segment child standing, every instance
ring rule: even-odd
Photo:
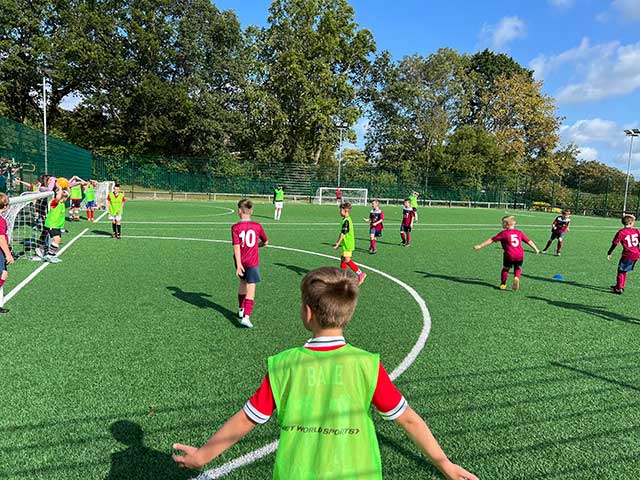
[[[379,447],[370,408],[372,403],[386,420],[393,420],[404,430],[414,443],[449,480],[477,480],[476,476],[450,461],[424,421],[408,404],[389,378],[378,355],[357,348],[345,342],[343,331],[352,317],[357,302],[359,291],[354,278],[334,267],[322,267],[308,273],[302,281],[301,321],[306,329],[312,332],[313,338],[302,347],[286,350],[268,359],[268,371],[255,395],[200,449],[176,443],[173,448],[185,454],[172,457],[182,467],[199,468],[226,451],[259,424],[267,422],[275,410],[280,428],[280,439],[272,478],[291,480],[318,478],[382,479],[382,468]]]
[[[417,213],[418,205],[418,200],[419,192],[415,191],[412,191],[408,198],[410,201],[410,205],[414,212],[416,223],[418,220],[418,211]]]
[[[238,202],[238,214],[241,220],[232,226],[231,231],[236,273],[240,280],[238,291],[238,296],[240,325],[249,328],[253,327],[250,318],[254,307],[256,284],[260,282],[259,263],[259,248],[267,245],[268,239],[261,224],[252,220],[253,206],[251,200],[243,199]]]
[[[9,239],[7,229],[7,223],[4,217],[0,215],[0,268],[1,272],[0,277],[0,290],[2,289],[4,284],[8,277],[7,265],[11,264],[15,261],[9,246]],[[5,193],[0,193],[0,214],[4,213],[8,207],[9,203],[9,198]],[[0,313],[7,313],[9,310],[1,306],[0,307]]]
[[[279,184],[275,187],[274,192],[273,201],[275,209],[274,214],[274,220],[280,220],[282,210],[284,201],[284,185]]]
[[[416,213],[411,206],[411,202],[409,198],[404,200],[403,209],[403,215],[402,222],[400,228],[401,241],[402,246],[410,246],[411,237],[411,233]]]
[[[479,244],[474,246],[474,250],[478,250],[494,242],[500,242],[504,251],[503,258],[503,268],[501,272],[501,281],[499,287],[501,290],[505,290],[510,268],[514,268],[513,290],[515,291],[519,289],[520,278],[524,256],[523,242],[527,244],[535,250],[536,254],[540,253],[534,242],[528,239],[522,231],[515,229],[516,221],[515,216],[504,216],[502,220],[503,231]]]
[[[350,202],[345,202],[340,205],[340,213],[342,217],[340,234],[336,243],[333,248],[336,250],[342,246],[341,265],[341,269],[345,271],[348,266],[358,276],[359,284],[363,283],[366,277],[365,273],[361,271],[359,267],[352,260],[353,251],[355,250],[355,233],[353,223],[350,216],[352,206]]]
[[[112,238],[121,239],[121,220],[124,206],[126,199],[124,195],[120,190],[120,184],[116,183],[112,192],[110,192],[107,198],[108,206],[108,214],[109,218],[112,222]]]
[[[546,252],[551,245],[553,241],[557,239],[557,245],[556,256],[560,256],[560,251],[563,245],[563,238],[565,234],[569,229],[570,220],[570,210],[567,209],[563,210],[561,215],[556,217],[552,223],[552,227],[551,236],[546,245],[542,251],[542,253],[546,253]]]
[[[610,261],[613,250],[621,243],[623,250],[618,266],[616,284],[611,287],[611,293],[618,294],[623,294],[625,286],[627,274],[634,269],[635,264],[640,257],[640,250],[639,246],[640,240],[640,230],[634,228],[635,216],[628,214],[622,217],[621,221],[624,227],[617,232],[608,251],[607,257]]]
[[[95,200],[95,189],[96,183],[91,180],[84,183],[84,194],[86,205],[87,220],[90,222],[95,222],[95,209],[96,205]]]
[[[82,199],[82,186],[84,182],[80,177],[74,176],[69,180],[70,196],[71,203],[70,208],[70,220],[78,222],[80,221],[80,210]]]
[[[383,211],[379,209],[379,202],[375,198],[372,202],[372,210],[370,211],[369,218],[364,218],[365,221],[369,221],[370,225],[370,243],[369,254],[377,254],[376,243],[376,239],[382,236],[383,227],[384,215]]]
[[[69,190],[65,187],[55,186],[55,196],[51,202],[45,220],[43,229],[35,251],[37,256],[51,263],[60,263],[62,260],[56,256],[61,242],[61,235],[65,228],[65,218],[66,212],[65,203],[69,195]],[[62,179],[65,183],[62,185],[69,185],[66,180]]]

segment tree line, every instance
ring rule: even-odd
[[[0,115],[36,127],[41,127],[41,77],[48,78],[47,110],[50,130],[54,135],[105,156],[167,156],[215,158],[218,174],[240,175],[246,168],[268,170],[272,164],[305,164],[333,170],[340,136],[339,127],[346,127],[346,138],[355,140],[355,124],[364,117],[369,121],[364,150],[345,152],[354,177],[374,175],[389,182],[428,183],[429,179],[445,173],[480,185],[492,177],[528,176],[542,182],[560,178],[566,186],[600,193],[606,180],[614,191],[620,188],[622,172],[597,162],[578,162],[576,145],[562,145],[558,134],[561,121],[553,98],[545,94],[531,72],[506,55],[485,50],[469,56],[445,47],[426,56],[416,54],[394,59],[388,51],[378,51],[372,33],[356,23],[354,10],[346,0],[273,0],[266,26],[242,28],[234,12],[221,10],[208,0],[0,0]],[[71,112],[60,107],[71,94],[79,103]]]

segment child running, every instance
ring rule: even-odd
[[[639,246],[640,240],[640,230],[634,227],[635,215],[627,214],[622,217],[621,221],[624,227],[618,231],[614,237],[610,248],[607,255],[608,260],[610,260],[613,252],[618,244],[622,244],[623,249],[617,271],[616,285],[611,286],[611,293],[621,295],[624,291],[627,274],[634,269],[635,264],[640,257],[640,250]]]
[[[381,237],[383,229],[384,214],[382,210],[380,210],[378,200],[373,199],[372,204],[372,209],[369,214],[369,218],[364,218],[365,221],[369,221],[370,225],[370,243],[369,254],[377,254],[376,242],[377,238]]]
[[[251,219],[253,212],[253,204],[251,200],[243,199],[238,202],[238,214],[241,220],[232,226],[231,230],[236,274],[240,279],[238,295],[240,325],[247,328],[254,327],[250,319],[255,302],[256,284],[260,282],[259,261],[259,248],[267,245],[268,239],[260,223],[256,222]]]
[[[4,284],[8,277],[7,265],[11,264],[15,261],[9,246],[9,240],[7,228],[7,223],[4,217],[0,215],[0,268],[1,272],[0,277],[0,289],[2,289]],[[5,193],[0,193],[0,214],[6,211],[9,204],[9,198]],[[3,307],[0,307],[0,313],[7,313],[9,310]]]
[[[417,447],[449,480],[477,480],[476,476],[449,460],[423,419],[412,409],[386,373],[379,356],[346,343],[343,333],[353,314],[360,293],[355,279],[342,270],[332,267],[322,267],[308,273],[302,280],[300,317],[304,327],[314,335],[303,347],[289,349],[269,358],[267,372],[260,387],[244,406],[219,429],[203,447],[199,448],[174,443],[173,448],[183,453],[172,457],[181,467],[197,469],[219,456],[260,424],[265,424],[276,410],[280,433],[279,447],[276,454],[273,478],[281,480],[321,479],[382,479],[381,457],[370,406],[375,406],[385,420],[393,420],[402,428]]]
[[[352,256],[355,249],[355,235],[354,226],[350,216],[352,206],[350,202],[345,202],[340,205],[340,214],[342,217],[340,234],[338,239],[333,248],[336,250],[342,246],[341,265],[341,269],[345,271],[348,266],[358,277],[359,284],[363,283],[366,277],[366,273],[362,272],[352,259]]]
[[[557,216],[554,220],[552,224],[551,236],[546,245],[543,249],[541,253],[545,253],[551,245],[553,241],[557,239],[557,245],[556,256],[561,256],[560,251],[563,245],[563,238],[565,234],[569,229],[570,220],[570,210],[565,209],[560,216]]]
[[[116,183],[112,192],[110,192],[107,198],[108,206],[108,214],[109,218],[112,222],[112,238],[121,239],[121,222],[123,209],[126,199],[124,195],[120,190],[120,184]]]
[[[409,198],[404,200],[403,209],[403,215],[402,222],[400,227],[401,245],[406,247],[410,246],[411,238],[411,233],[413,226],[416,214],[414,210],[411,206],[411,202]]]
[[[502,220],[503,231],[479,244],[474,246],[474,250],[478,250],[494,242],[500,242],[504,251],[503,258],[503,268],[501,272],[501,281],[498,289],[505,290],[510,268],[514,268],[513,290],[518,291],[520,284],[520,279],[524,257],[523,241],[535,250],[536,254],[540,253],[534,242],[527,238],[522,231],[515,229],[516,221],[515,216],[504,216]]]

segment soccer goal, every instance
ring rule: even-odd
[[[15,258],[34,258],[36,243],[42,230],[49,202],[53,196],[52,191],[37,193],[25,193],[19,196],[11,197],[6,211],[2,213],[7,223],[7,231],[9,238],[9,244]]]
[[[323,204],[329,204],[336,205],[339,201],[336,195],[337,191],[341,190],[341,202],[349,202],[355,205],[366,205],[368,201],[368,189],[360,188],[340,188],[340,189],[332,187],[319,187],[313,199],[313,203],[322,205]]]
[[[95,188],[95,200],[96,208],[104,210],[107,204],[107,198],[109,194],[113,190],[115,183],[114,181],[101,181],[103,182],[98,182]],[[83,198],[81,205],[81,210],[86,210],[86,202]]]

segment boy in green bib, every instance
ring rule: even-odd
[[[349,268],[357,275],[359,284],[362,284],[367,276],[352,259],[353,253],[355,249],[355,234],[354,225],[350,215],[352,207],[350,202],[345,202],[339,205],[340,213],[342,218],[339,237],[333,248],[336,250],[341,247],[342,248],[341,261],[341,269],[345,270]]]
[[[69,181],[70,203],[70,213],[69,213],[71,221],[80,222],[80,209],[82,201],[83,191],[82,187],[84,183],[84,180],[77,176],[73,176]]]
[[[120,184],[115,184],[112,192],[110,192],[107,198],[108,206],[108,216],[112,223],[112,228],[113,230],[112,237],[119,239],[121,238],[121,221],[124,204],[126,200],[123,193],[120,190]]]
[[[393,384],[377,355],[354,347],[344,341],[343,332],[356,307],[359,289],[356,279],[343,270],[332,267],[322,267],[307,274],[302,282],[301,321],[315,336],[302,347],[286,350],[268,359],[268,372],[260,387],[247,403],[200,449],[176,443],[173,448],[185,454],[172,456],[181,467],[198,469],[220,455],[247,434],[258,424],[265,423],[276,410],[281,434],[272,477],[277,480],[318,480],[323,479],[382,480],[381,458],[370,406],[375,406],[385,420],[393,420],[402,427],[416,445],[449,480],[478,480],[476,476],[449,460],[423,420],[409,405]]]
[[[45,218],[44,227],[35,250],[37,257],[45,260],[51,263],[58,263],[62,261],[57,256],[57,254],[61,240],[62,233],[65,229],[65,203],[69,195],[68,189],[63,189],[56,185],[54,188],[55,196],[51,202]]]

